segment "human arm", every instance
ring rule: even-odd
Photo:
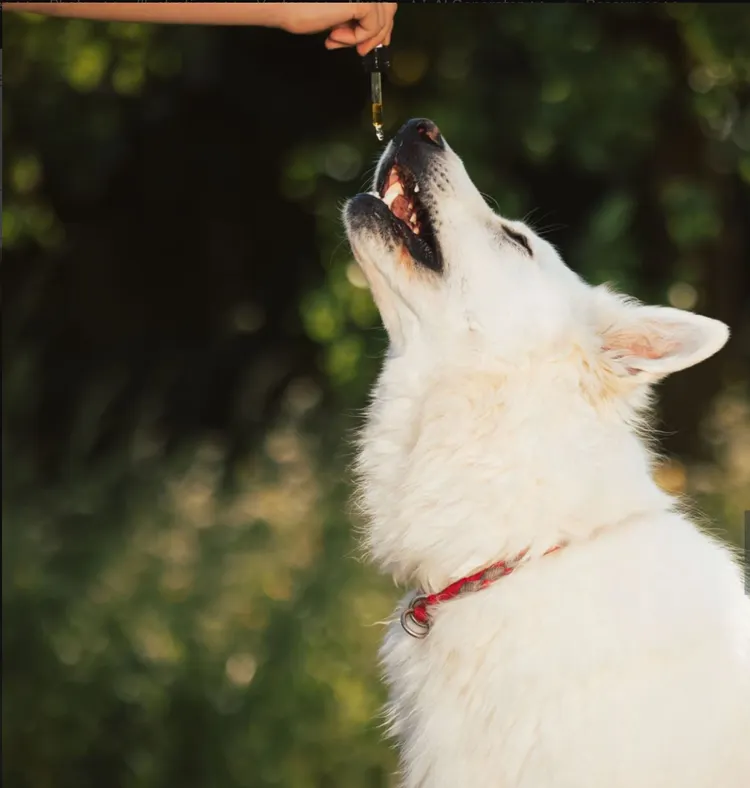
[[[330,31],[325,44],[328,49],[355,46],[361,56],[380,44],[389,44],[397,3],[202,3],[196,2],[174,3],[37,3],[4,2],[2,10],[42,14],[50,16],[110,21],[183,24],[224,25],[248,25],[278,28],[295,34],[306,34]]]

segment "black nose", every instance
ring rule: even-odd
[[[419,118],[410,120],[399,130],[394,139],[401,144],[405,144],[424,143],[435,146],[442,150],[446,147],[439,129],[435,123],[428,119]]]

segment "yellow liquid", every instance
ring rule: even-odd
[[[383,131],[382,110],[382,103],[372,103],[372,121],[378,141],[383,141],[384,137]]]

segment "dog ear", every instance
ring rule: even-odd
[[[729,329],[723,322],[679,309],[628,304],[619,314],[619,319],[602,332],[602,350],[607,364],[619,377],[628,377],[645,382],[655,382],[674,372],[688,368],[705,360],[720,350],[729,339]]]

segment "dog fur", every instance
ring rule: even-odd
[[[348,202],[343,215],[351,247],[367,278],[389,336],[390,348],[372,397],[358,455],[359,499],[366,518],[365,543],[373,559],[398,581],[433,593],[460,577],[529,549],[529,559],[514,573],[483,590],[440,605],[429,635],[421,641],[406,634],[395,615],[381,654],[390,693],[387,718],[399,746],[403,788],[455,788],[459,785],[505,788],[748,788],[750,784],[750,599],[745,595],[740,563],[730,549],[692,523],[680,504],[656,485],[646,420],[653,384],[718,352],[730,336],[724,323],[681,310],[640,304],[605,287],[591,287],[565,265],[554,248],[523,224],[500,217],[489,208],[448,143],[416,134],[413,120],[389,144],[376,171],[376,185],[395,162],[411,172],[434,231],[442,265],[435,271],[416,261],[376,188]],[[552,555],[541,555],[559,542],[567,545]]]

